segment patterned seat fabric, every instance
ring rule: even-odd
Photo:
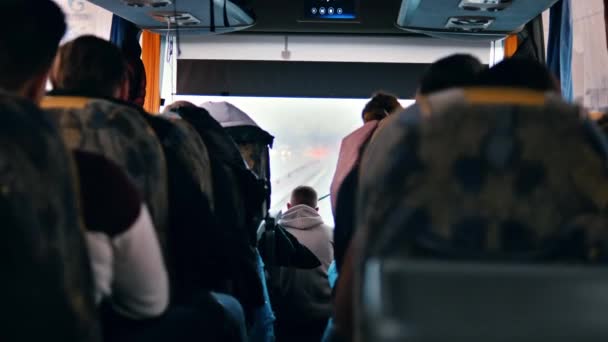
[[[3,228],[3,242],[0,251],[3,273],[0,291],[3,295],[3,328],[0,334],[0,341],[100,341],[99,330],[93,296],[93,285],[89,263],[84,243],[72,161],[59,133],[47,115],[30,103],[0,94],[0,214]]]
[[[209,279],[214,281],[213,290],[224,290],[239,299],[249,316],[253,309],[262,306],[264,302],[262,283],[257,273],[257,257],[255,251],[257,240],[256,231],[263,216],[263,204],[265,197],[264,185],[247,167],[236,145],[221,126],[204,108],[179,108],[179,115],[195,129],[207,147],[210,159],[213,182],[214,204],[214,216],[217,221],[217,231],[222,234],[224,243],[216,245],[212,252],[223,261],[211,269],[214,273],[209,275]]]
[[[69,148],[100,154],[119,165],[130,177],[141,193],[150,210],[161,244],[165,245],[165,239],[168,216],[168,202],[167,173],[165,159],[162,148],[154,132],[146,121],[145,115],[135,108],[107,100],[65,96],[50,96],[43,101],[42,106],[54,116],[62,132],[65,141]]]
[[[171,288],[173,300],[179,303],[188,303],[200,290],[213,288],[211,276],[218,273],[215,268],[222,266],[222,257],[215,253],[218,247],[226,244],[224,235],[217,227],[214,216],[213,185],[209,155],[207,148],[195,129],[179,117],[168,115],[150,116],[148,121],[155,131],[163,147],[167,163],[169,184],[169,227],[167,235],[168,262],[172,280]]]
[[[470,102],[465,95],[447,102],[444,94],[428,100],[430,104],[441,102],[426,116],[414,107],[404,113],[380,134],[367,150],[361,168],[357,229],[361,232],[366,256],[403,255],[467,259],[522,260],[562,260],[588,262],[605,261],[608,257],[608,235],[606,210],[608,202],[608,175],[605,139],[595,124],[580,115],[581,110],[577,107],[545,98],[542,94],[525,94],[526,106],[513,101],[491,104],[482,96]]]

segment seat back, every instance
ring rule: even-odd
[[[598,221],[605,219],[608,200],[608,145],[605,138],[593,121],[581,115],[581,109],[538,93],[514,90],[471,90],[450,91],[429,97],[427,114],[413,108],[403,113],[372,142],[364,155],[361,167],[358,226],[365,235],[367,255],[383,255],[393,253],[442,256],[452,258],[548,258],[564,252],[556,239],[571,236],[581,225],[593,231]],[[587,254],[578,249],[580,257]],[[577,253],[574,248],[567,253]]]
[[[44,99],[42,106],[52,114],[57,122],[67,145],[71,148],[100,154],[119,165],[130,177],[141,193],[150,211],[161,242],[164,245],[168,216],[168,197],[166,164],[162,148],[153,130],[147,123],[143,113],[134,108],[109,101],[79,97],[61,96],[51,96]]]
[[[608,326],[605,321],[608,314],[608,271],[599,267],[454,263],[445,262],[419,261],[402,258],[386,258],[367,260],[362,299],[364,311],[362,316],[364,341],[390,342],[395,341],[452,341],[457,342],[482,341],[487,342],[510,341],[524,342],[549,341],[559,342],[584,341],[598,341],[608,336]]]
[[[433,95],[401,114],[386,127],[367,148],[361,166],[357,213],[357,247],[359,257],[354,262],[358,271],[356,279],[356,312],[364,312],[361,282],[367,277],[366,261],[412,258],[428,258],[444,260],[479,261],[494,263],[535,263],[542,262],[565,263],[599,263],[608,260],[608,237],[606,233],[608,194],[607,143],[596,124],[582,113],[580,108],[563,102],[551,95],[516,89],[459,89]],[[515,320],[519,312],[506,310],[504,316]],[[403,291],[390,292],[390,298],[397,300]],[[499,286],[499,282],[487,283],[483,286]],[[356,323],[365,324],[365,318],[359,317]],[[470,326],[478,323],[466,320]],[[498,293],[496,288],[486,290]]]
[[[214,288],[209,275],[218,273],[217,267],[221,267],[223,255],[218,252],[219,246],[225,245],[224,236],[218,229],[213,212],[214,208],[213,185],[210,160],[206,146],[194,128],[179,117],[168,115],[149,117],[149,122],[162,144],[167,164],[169,187],[169,226],[167,233],[168,262],[172,280],[171,287],[174,302],[184,302],[203,289]]]
[[[264,188],[255,175],[247,167],[237,147],[218,122],[214,120],[206,110],[201,108],[188,108],[184,107],[177,110],[179,115],[195,129],[207,147],[210,161],[213,182],[214,204],[214,215],[217,221],[217,229],[225,238],[226,244],[216,246],[223,255],[222,263],[223,271],[209,278],[224,282],[225,288],[239,300],[247,311],[264,304],[262,285],[257,273],[257,257],[255,251],[257,240],[257,229],[262,216],[260,209],[264,200]]]
[[[100,336],[93,295],[93,285],[90,266],[84,242],[79,211],[73,162],[58,132],[47,116],[32,104],[0,94],[0,216],[2,220],[3,234],[0,250],[3,274],[0,289],[2,296],[2,305],[0,341],[100,341]]]

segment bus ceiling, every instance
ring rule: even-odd
[[[161,33],[172,32],[179,26],[180,33],[193,34],[227,33],[242,30],[246,32],[288,34],[302,33],[307,34],[398,35],[418,35],[422,34],[445,38],[488,40],[497,40],[522,29],[524,25],[554,4],[556,0],[365,0],[157,0],[88,0],[136,24],[142,28]]]

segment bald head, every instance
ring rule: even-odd
[[[318,204],[318,198],[317,193],[312,187],[306,186],[300,186],[292,191],[290,203],[288,206],[290,207],[298,205],[306,205],[312,208],[316,209]]]

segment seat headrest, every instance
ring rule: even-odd
[[[72,96],[45,96],[40,103],[40,107],[44,109],[64,108],[73,109],[82,109],[92,100],[86,97]]]
[[[370,233],[365,242],[384,251],[386,241],[400,245],[394,250],[407,250],[412,241],[407,236],[414,232],[417,243],[446,254],[473,255],[489,253],[506,254],[526,254],[544,249],[544,244],[587,218],[608,219],[608,179],[606,139],[591,120],[580,115],[582,108],[562,102],[549,94],[508,89],[456,89],[430,96],[428,100],[432,110],[429,115],[423,115],[415,108],[400,114],[367,149],[362,161],[359,198],[364,198],[368,205],[359,207],[359,228]]]
[[[527,106],[542,106],[550,102],[561,102],[557,94],[550,92],[543,92],[525,89],[496,87],[484,88],[470,87],[472,88],[455,88],[431,94],[418,100],[426,113],[442,111],[456,104],[471,105],[504,105]]]

